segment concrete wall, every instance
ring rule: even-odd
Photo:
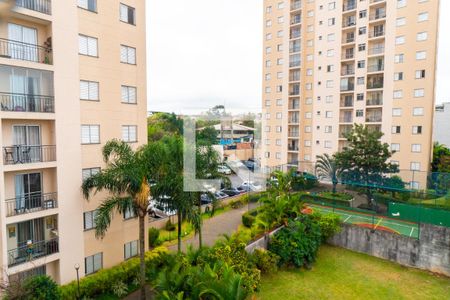
[[[443,227],[426,224],[420,225],[420,238],[419,240],[396,234],[377,230],[373,232],[369,229],[348,224],[344,224],[341,232],[329,240],[330,244],[392,261],[406,266],[418,268],[450,276],[450,228]]]

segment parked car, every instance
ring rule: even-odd
[[[246,188],[245,188],[241,186],[240,186],[236,188],[239,192],[239,193],[243,193],[247,192]]]
[[[229,196],[235,196],[241,194],[241,190],[240,192],[237,188],[225,188],[220,191],[228,195]]]
[[[231,169],[224,165],[219,165],[218,168],[218,173],[226,175],[231,175],[232,173]]]
[[[258,191],[262,190],[262,187],[260,183],[258,182],[244,181],[241,186],[242,187],[246,190],[244,191]]]
[[[206,194],[201,194],[200,198],[201,202],[202,205],[207,204],[213,203],[211,202],[213,201],[211,197],[211,196],[205,193]]]
[[[219,191],[214,194],[216,198],[216,199],[221,200],[225,198],[226,198],[230,197],[225,193],[221,191]]]

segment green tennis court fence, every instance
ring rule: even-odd
[[[427,223],[442,226],[450,227],[450,211],[446,210],[442,210],[436,209],[415,205],[411,205],[403,203],[389,202],[388,205],[388,216],[392,218],[406,220],[419,223]]]

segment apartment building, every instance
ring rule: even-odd
[[[88,202],[83,199],[80,187],[83,179],[104,167],[101,151],[103,144],[114,138],[121,139],[136,147],[146,142],[146,95],[145,0],[111,0],[107,1],[87,0],[56,1],[52,0],[26,0],[4,1],[0,2],[0,136],[2,155],[0,166],[0,225],[2,281],[17,280],[35,274],[47,274],[62,284],[76,279],[76,266],[83,277],[100,269],[113,266],[137,254],[138,223],[132,214],[115,215],[111,226],[103,240],[96,239],[94,233],[95,210],[107,194],[99,193]]]
[[[263,132],[263,143],[266,149],[262,158],[263,166],[292,165],[312,165],[317,155],[337,152],[345,146],[346,141],[343,135],[351,129],[354,123],[364,124],[384,133],[383,142],[389,143],[396,152],[391,161],[398,163],[404,178],[413,188],[423,188],[426,176],[411,178],[409,173],[424,173],[429,170],[432,142],[439,0],[347,0],[343,1],[323,0],[264,0],[264,42],[262,107],[264,119]]]

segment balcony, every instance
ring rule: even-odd
[[[8,250],[8,267],[10,267],[31,261],[59,252],[59,241],[57,237],[52,239],[41,241],[29,243],[15,249]]]
[[[299,151],[299,149],[298,145],[288,145],[288,151],[296,151],[294,152]]]
[[[352,98],[348,98],[346,99],[341,99],[340,103],[340,107],[353,107],[354,103],[353,104],[353,100]]]
[[[355,41],[355,37],[353,36],[346,36],[348,37],[344,37],[342,41],[343,44],[352,43],[356,42]]]
[[[344,3],[343,6],[343,12],[352,10],[356,9],[356,2],[351,1],[351,2]]]
[[[51,15],[51,0],[16,0],[15,3],[17,7],[20,7],[35,11],[49,15]]]
[[[8,112],[29,112],[50,113],[54,113],[54,96],[31,95],[27,94],[7,93],[0,92],[0,99],[1,111]]]
[[[299,118],[297,117],[290,117],[288,120],[289,123],[292,124],[298,124],[299,122]]]
[[[354,53],[352,52],[348,52],[350,53],[343,53],[341,58],[343,59],[341,60],[354,59]]]
[[[368,55],[374,55],[383,54],[385,50],[384,44],[382,47],[376,47],[368,49]]]
[[[354,67],[345,67],[347,68],[342,68],[341,71],[341,76],[346,76],[353,75],[355,74],[355,70]]]
[[[352,126],[347,125],[343,125],[343,127],[341,124],[339,131],[339,138],[346,138],[346,135],[350,133],[352,129]]]
[[[297,110],[301,107],[300,106],[298,102],[294,102],[290,104],[288,108],[290,110]]]
[[[353,16],[353,18],[345,19],[342,24],[342,28],[344,28],[351,27],[356,25],[356,20]]]
[[[290,25],[296,25],[301,23],[301,15],[299,14],[292,16],[291,17]]]
[[[369,38],[373,38],[384,37],[385,33],[385,31],[383,30],[377,30],[375,31],[370,31],[369,34]]]
[[[20,42],[17,41],[0,38],[0,57],[19,60],[26,61],[48,64],[52,64],[52,52],[51,48],[37,45]]]
[[[26,214],[49,209],[57,208],[57,193],[50,193],[46,194],[38,193],[29,194],[6,200],[6,216],[9,217],[19,215]]]
[[[374,98],[372,99],[367,99],[366,101],[366,105],[369,106],[379,106],[383,105],[383,99],[381,98]]]
[[[27,164],[31,163],[48,162],[56,161],[56,145],[14,145],[16,146],[3,147],[3,160],[5,165]]]
[[[291,30],[290,33],[290,39],[296,39],[301,37],[301,32],[300,28],[295,28]]]
[[[371,123],[378,123],[382,122],[382,116],[380,115],[370,115],[366,116],[366,122]]]
[[[370,3],[372,4],[375,3],[384,2],[387,0],[370,0]]]
[[[369,65],[367,68],[367,72],[380,72],[384,71],[384,64],[375,64],[373,65]]]
[[[293,1],[291,4],[291,8],[290,6],[291,11],[293,11],[297,10],[301,8],[301,1]]]
[[[297,131],[288,131],[288,137],[295,137],[295,138],[299,137],[299,132]]]
[[[340,86],[340,90],[341,92],[354,91],[354,83],[348,83],[346,84],[341,84]]]
[[[383,10],[380,10],[374,13],[375,14],[370,14],[369,16],[369,20],[372,21],[378,20],[380,19],[384,19],[386,16],[386,12],[383,8]]]
[[[353,121],[353,117],[350,112],[350,114],[341,115],[339,121],[341,123],[352,123]]]

